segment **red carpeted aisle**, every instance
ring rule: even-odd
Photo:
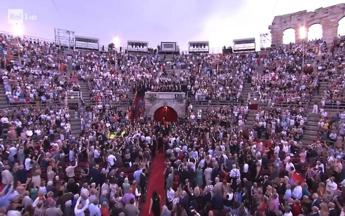
[[[154,191],[156,191],[160,196],[162,200],[161,201],[161,207],[165,202],[165,191],[164,187],[165,181],[164,177],[165,163],[165,158],[163,153],[159,153],[157,152],[156,156],[153,161],[151,166],[149,179],[148,182],[147,188],[146,201],[143,205],[141,209],[141,216],[149,216],[149,212],[150,202],[153,190]]]

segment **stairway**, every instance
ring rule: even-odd
[[[6,97],[3,83],[0,83],[0,109],[4,109],[9,107],[9,104]]]
[[[316,94],[312,96],[310,105],[308,106],[307,110],[306,110],[308,114],[307,116],[307,120],[305,124],[302,142],[303,142],[303,144],[307,145],[311,144],[318,139],[318,123],[320,119],[320,114],[318,114],[312,113],[313,105],[316,104],[319,106],[319,110],[321,107],[321,101],[323,93],[328,87],[328,81],[324,80],[320,80],[319,84],[320,86],[319,90],[319,94]]]
[[[255,124],[255,119],[257,111],[255,110],[249,110],[247,116],[245,123],[246,128],[251,129],[252,129]]]
[[[326,80],[320,80],[319,84],[320,86],[320,91],[319,89],[320,97],[322,96],[324,91],[328,89],[329,88],[328,84],[329,86],[329,82]],[[320,99],[321,101],[321,98]]]
[[[81,121],[80,116],[78,112],[79,111],[73,110],[69,110],[70,117],[71,131],[71,135],[75,137],[79,136],[81,131]]]
[[[240,101],[242,101],[242,104],[248,104],[248,96],[251,91],[251,83],[248,83],[246,79],[245,81],[244,79],[242,92],[240,97]]]
[[[88,106],[90,106],[92,102],[91,99],[91,92],[90,90],[87,82],[83,80],[80,80],[79,83],[80,86],[80,90],[82,94],[82,100],[83,100],[85,105]]]
[[[320,117],[320,115],[318,114],[312,113],[312,109],[313,108],[309,109],[308,110],[309,115],[308,115],[306,123],[304,128],[303,137],[302,141],[304,145],[309,145],[316,141],[318,138],[318,124]],[[311,106],[312,108],[312,105]]]
[[[244,104],[248,104],[251,103],[254,98],[256,98],[260,101],[257,102],[261,105],[261,101],[259,99],[259,96],[257,92],[253,91],[255,89],[253,88],[252,90],[252,84],[247,81],[247,79],[245,79],[243,83],[243,87],[241,97],[241,102],[242,100]],[[263,64],[259,64],[261,65],[257,65],[254,72],[251,75],[251,77],[257,76],[262,76],[263,72],[265,68]]]

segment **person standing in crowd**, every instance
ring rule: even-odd
[[[161,199],[159,195],[158,195],[156,191],[155,190],[152,194],[152,196],[150,202],[149,215],[151,215],[151,212],[153,216],[160,216],[161,214]]]

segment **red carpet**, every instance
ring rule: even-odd
[[[149,212],[150,202],[153,190],[154,191],[156,191],[160,196],[162,200],[161,201],[161,207],[165,202],[165,190],[164,186],[165,182],[164,176],[165,164],[165,158],[163,153],[159,153],[157,152],[156,156],[153,161],[151,165],[150,174],[148,183],[147,188],[146,201],[143,205],[141,209],[141,216],[149,216]]]

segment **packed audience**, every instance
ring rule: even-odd
[[[261,62],[263,66],[262,71],[256,71],[257,73],[252,76],[252,89],[253,95],[258,97],[260,101],[270,104],[294,103],[298,104],[309,103],[312,95],[318,91],[320,79],[323,73],[315,69],[319,64],[317,61],[320,55],[322,55],[327,52],[327,48],[324,42],[317,40],[304,45],[287,45],[270,51],[262,55]]]
[[[4,86],[7,99],[9,103],[13,104],[32,103],[38,101],[43,102],[41,103],[63,101],[65,96],[66,90],[79,90],[77,78],[74,73],[65,74],[67,60],[65,60],[61,48],[54,44],[31,39],[21,39],[12,37],[7,35],[1,34],[0,37],[0,41],[2,44],[3,57],[6,51],[6,70],[0,73]]]
[[[322,105],[324,107],[330,106],[336,108],[344,107],[345,103],[345,94],[344,96],[345,88],[345,77],[344,73],[345,69],[345,57],[344,53],[345,49],[345,46],[343,46],[338,48],[333,51],[333,57],[331,58],[328,56],[324,56],[325,64],[324,62],[323,67],[328,69],[328,73],[326,77],[328,81],[328,88],[323,92]]]
[[[71,51],[67,52],[53,43],[49,43],[28,39],[21,39],[2,34],[0,40],[7,60],[6,68],[10,75],[2,74],[8,100],[12,103],[22,103],[33,102],[38,100],[43,102],[68,90],[79,90],[78,80],[86,81],[91,91],[92,101],[97,104],[102,104],[120,101],[130,100],[133,92],[140,86],[151,91],[183,91],[196,100],[202,101],[211,100],[226,100],[238,101],[242,92],[244,78],[250,77],[255,68],[257,54],[243,54],[226,56],[220,55],[203,55],[199,56],[183,55],[173,58],[172,62],[157,54],[151,54],[139,56],[127,53]],[[67,69],[73,73],[64,74]],[[42,81],[36,82],[38,76]]]
[[[149,202],[146,183],[151,171],[150,166],[158,151],[164,151],[166,160],[165,181],[165,195],[161,201],[157,194],[153,195],[152,201],[160,200],[163,206],[154,204],[151,212],[155,215],[314,215],[345,215],[345,167],[343,167],[345,134],[345,112],[328,113],[326,104],[331,103],[342,105],[344,88],[344,56],[343,47],[337,47],[330,52],[323,41],[307,42],[302,49],[300,45],[283,46],[258,54],[206,55],[178,55],[169,60],[158,54],[137,55],[112,52],[71,51],[67,52],[54,44],[27,39],[20,39],[1,34],[1,50],[6,52],[6,60],[1,54],[2,82],[9,103],[26,103],[40,101],[46,106],[30,105],[0,111],[0,168],[1,174],[0,215],[102,215],[139,215],[142,203]],[[240,102],[233,106],[195,108],[192,102],[188,105],[186,117],[172,123],[153,121],[145,117],[132,121],[127,112],[119,110],[111,103],[130,99],[138,88],[148,91],[184,91],[194,100],[230,100]],[[54,103],[63,100],[67,91],[80,90],[80,82],[86,82],[95,105],[78,107],[77,113],[81,119],[81,134],[75,137],[71,134],[71,122],[74,117],[64,103]],[[309,146],[304,145],[303,138],[308,115],[308,106],[313,95],[321,95],[321,100],[312,113],[319,115],[319,137]],[[260,106],[255,112],[250,110],[247,103],[254,97],[267,106]],[[249,82],[251,91],[247,101],[241,101],[243,88]],[[331,87],[324,92],[319,91],[320,81],[327,81]]]
[[[279,137],[282,135],[289,138],[294,141],[301,141],[303,137],[303,132],[305,124],[306,118],[306,114],[303,107],[290,107],[285,109],[278,107],[273,108],[267,108],[263,110],[259,110],[255,117],[255,124],[254,128],[257,134],[258,140],[263,138],[267,139],[272,138]]]

